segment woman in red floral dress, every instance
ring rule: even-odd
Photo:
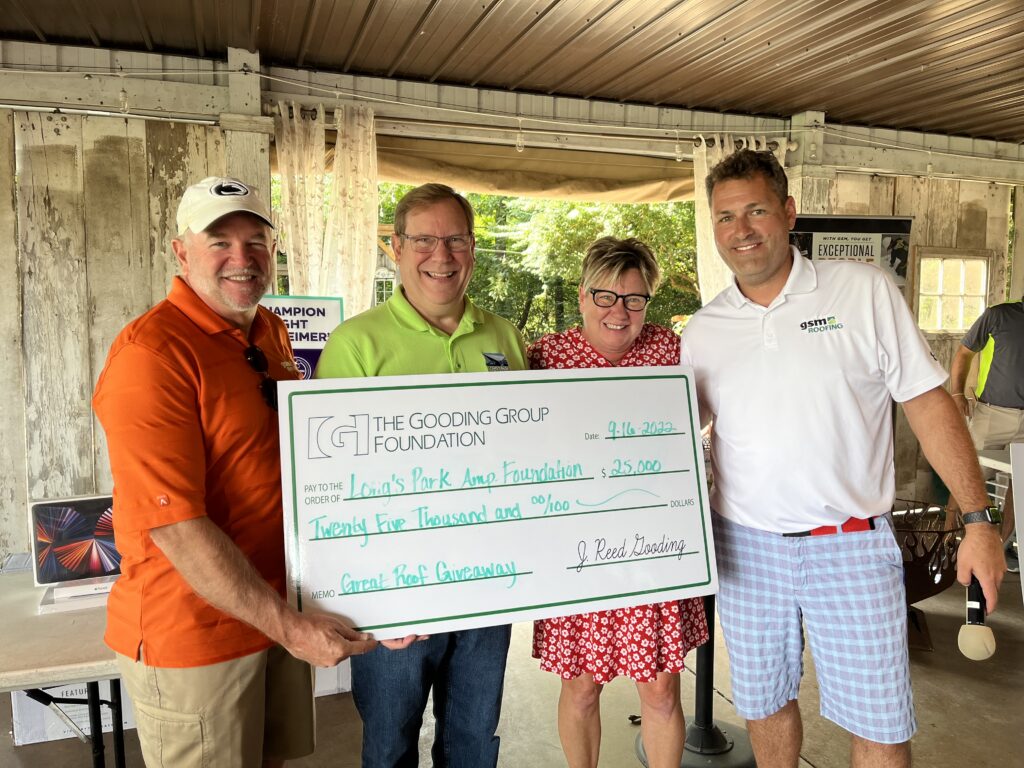
[[[680,695],[679,675],[687,652],[707,640],[708,632],[702,601],[696,598],[536,621],[534,627],[533,656],[541,660],[541,669],[559,674],[563,681],[557,710],[560,739],[570,768],[596,768],[601,734],[600,695],[604,684],[620,674],[635,680],[641,703],[643,741],[650,768],[679,768],[686,734]],[[583,327],[546,335],[527,349],[531,369],[677,365],[679,361],[679,339],[671,330],[645,322],[646,306],[660,280],[660,270],[649,248],[637,239],[619,240],[608,237],[593,242],[584,260],[579,296]]]

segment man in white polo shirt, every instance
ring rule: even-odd
[[[719,611],[730,656],[734,704],[748,724],[759,768],[797,768],[803,730],[796,702],[802,669],[803,632],[810,642],[821,695],[821,713],[852,733],[852,766],[910,766],[909,740],[916,728],[910,691],[902,560],[887,517],[894,497],[892,401],[900,401],[928,459],[969,514],[958,558],[958,579],[965,584],[977,576],[992,610],[1005,568],[997,527],[987,522],[989,503],[967,431],[943,385],[945,373],[932,356],[897,288],[880,269],[855,262],[810,262],[789,246],[788,236],[797,212],[782,168],[771,154],[742,150],[716,166],[706,180],[717,246],[736,280],[691,319],[682,337],[682,363],[694,366],[702,417],[712,422],[713,506],[720,584]]]

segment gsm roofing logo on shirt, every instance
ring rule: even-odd
[[[800,329],[808,333],[819,333],[844,329],[844,324],[837,319],[836,316],[827,316],[829,317],[811,319],[800,323]]]

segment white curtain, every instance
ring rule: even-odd
[[[333,125],[328,126],[323,106],[303,112],[297,105],[280,102],[277,120],[276,137],[279,170],[281,175],[281,203],[280,230],[281,246],[288,258],[289,289],[292,295],[342,296],[344,317],[351,317],[371,307],[373,293],[373,278],[377,257],[377,229],[378,207],[376,155],[373,111],[367,107],[342,106],[333,111]],[[332,161],[328,159],[326,136],[328,127],[333,127],[337,135]]]
[[[364,311],[372,305],[374,273],[377,261],[377,231],[379,214],[377,156],[373,110],[367,107],[344,106],[333,111],[337,135],[333,161],[334,182],[331,202],[332,226],[329,232],[329,252],[337,253],[341,268],[330,270],[326,284],[328,291],[336,286],[343,297],[345,317],[351,317]]]
[[[710,170],[723,159],[743,148],[762,150],[770,149],[784,167],[787,148],[787,138],[768,139],[764,136],[739,138],[728,135],[715,135],[708,137],[700,136],[693,153],[694,179],[695,187],[694,195],[697,243],[697,275],[702,304],[707,304],[728,285],[732,277],[731,272],[719,255],[714,240],[710,208],[705,189],[705,180]]]

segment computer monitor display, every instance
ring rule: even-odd
[[[31,504],[33,532],[35,582],[40,585],[60,584],[99,577],[114,576],[120,573],[120,556],[115,547],[112,519],[112,497],[107,496],[43,501]]]

